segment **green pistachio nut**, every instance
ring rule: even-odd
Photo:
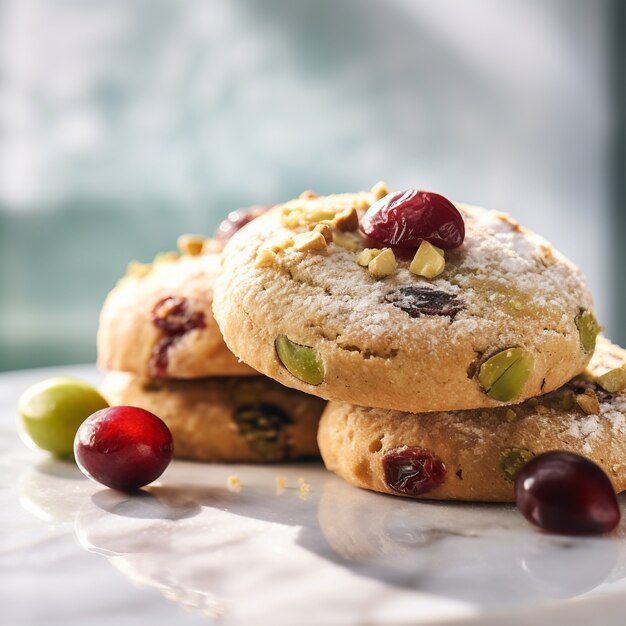
[[[312,385],[318,385],[323,382],[325,373],[324,366],[321,356],[314,348],[296,343],[292,341],[285,335],[279,335],[275,341],[275,348],[280,361],[291,374],[300,380]]]
[[[587,354],[593,353],[596,346],[596,338],[600,330],[600,327],[593,313],[589,310],[581,309],[577,316],[575,318],[575,323],[578,329],[580,338],[580,343],[584,352]]]
[[[505,479],[510,482],[514,482],[517,474],[522,467],[535,456],[534,453],[526,449],[514,447],[503,450],[500,457],[499,468]]]
[[[62,458],[72,458],[74,438],[77,430],[84,420],[96,411],[108,407],[108,403],[91,385],[73,378],[58,377],[45,380],[32,386],[23,393],[18,402],[18,410],[21,422],[21,434],[40,448]]]
[[[487,394],[494,399],[503,402],[508,402],[519,396],[527,381],[534,363],[534,356],[523,348],[515,347],[500,352],[487,359],[480,367],[478,378],[479,382]]]

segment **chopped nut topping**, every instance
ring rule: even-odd
[[[205,239],[202,235],[185,234],[178,237],[177,244],[181,253],[196,256],[202,253]]]
[[[227,486],[229,490],[236,493],[240,492],[242,488],[242,484],[240,478],[236,475],[230,475],[227,480]]]
[[[445,265],[445,258],[443,250],[435,246],[424,240],[420,245],[410,265],[409,269],[412,273],[429,278],[434,278],[443,272]]]
[[[273,250],[266,248],[260,248],[257,253],[255,263],[255,267],[259,268],[264,267],[268,267],[274,264],[276,260],[276,254]]]
[[[575,398],[578,405],[586,415],[599,415],[600,411],[600,407],[598,399],[594,391],[588,388],[583,394],[578,394]]]
[[[310,250],[323,250],[327,248],[327,241],[323,234],[317,230],[301,233],[295,236],[293,246],[295,250],[303,252]]]
[[[321,233],[325,240],[327,244],[331,243],[333,240],[333,233],[329,225],[324,223],[319,223],[313,227],[313,231]]]
[[[304,200],[309,199],[314,199],[319,197],[318,194],[310,190],[305,190],[300,194],[299,198]]]
[[[357,256],[357,263],[363,267],[367,267],[372,260],[382,252],[382,249],[370,248],[364,248]]]
[[[304,479],[305,478],[300,477],[299,479],[298,477],[299,491],[301,496],[308,494],[310,490],[310,484],[306,483]]]
[[[176,252],[172,251],[167,252],[159,253],[154,257],[153,261],[153,265],[157,265],[163,263],[175,261],[179,259],[180,255]]]
[[[391,248],[385,248],[369,262],[368,266],[367,266],[370,276],[377,279],[386,277],[394,273],[397,267],[395,256]]]
[[[139,262],[135,261],[131,261],[127,266],[126,275],[138,278],[140,278],[149,274],[152,268],[151,264],[143,264]]]
[[[356,231],[359,226],[359,221],[357,212],[354,207],[350,207],[350,208],[340,212],[333,221],[334,226],[339,230],[343,232]]]
[[[353,238],[340,232],[336,232],[334,235],[333,240],[336,245],[352,252],[356,251],[359,247],[359,243]]]
[[[602,375],[596,378],[596,382],[606,391],[613,393],[622,391],[626,389],[626,363],[620,367],[609,371]]]
[[[374,198],[374,200],[378,200],[382,198],[388,194],[389,190],[384,182],[380,181],[372,187],[371,192]]]

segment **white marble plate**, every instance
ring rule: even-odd
[[[67,368],[0,375],[0,512],[3,528],[0,546],[0,602],[3,625],[12,626],[33,625],[222,624],[229,626],[353,625],[472,624],[625,624],[626,535],[623,524],[610,537],[576,538],[543,534],[532,529],[512,506],[447,504],[418,502],[366,492],[350,487],[315,463],[265,466],[242,465],[232,466],[174,462],[159,481],[137,496],[128,496],[87,481],[73,465],[53,460],[22,445],[15,431],[16,398],[30,383],[56,373],[71,374],[98,382],[94,368]],[[229,491],[227,478],[235,474],[241,479],[241,492]],[[286,477],[287,489],[276,491],[276,477]],[[301,494],[298,479],[310,484],[310,492]]]

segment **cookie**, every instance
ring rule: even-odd
[[[176,457],[205,461],[270,462],[319,456],[316,440],[317,425],[326,402],[317,398],[282,386],[270,379],[262,377],[232,377],[191,380],[145,380],[128,373],[115,372],[107,374],[102,385],[102,393],[112,405],[128,405],[141,407],[158,415],[170,427],[174,440]]]
[[[320,423],[318,442],[326,467],[353,485],[390,494],[430,499],[514,502],[514,477],[523,464],[536,454],[553,450],[565,450],[581,454],[593,460],[605,470],[617,492],[626,489],[626,351],[601,338],[589,368],[585,374],[577,377],[558,390],[516,406],[454,412],[410,413],[362,407],[339,403],[329,403]]]
[[[287,385],[332,400],[413,412],[490,407],[517,402],[556,389],[585,369],[592,352],[598,327],[592,312],[592,299],[579,270],[541,238],[530,232],[502,213],[462,204],[453,205],[436,194],[412,192],[447,203],[445,210],[454,217],[450,224],[434,224],[439,229],[417,250],[373,242],[358,229],[367,227],[398,193],[378,199],[387,191],[379,184],[372,192],[318,197],[310,193],[267,212],[236,234],[225,247],[222,272],[216,283],[214,313],[229,349],[255,369]],[[445,241],[447,226],[454,230],[450,241]]]
[[[207,252],[200,254],[167,255],[151,265],[131,265],[128,273],[109,294],[102,309],[97,339],[98,353],[98,364],[101,369],[131,372],[145,378],[191,378],[213,376],[249,375],[257,373],[236,358],[226,347],[212,313],[213,287],[220,268],[218,252]]]

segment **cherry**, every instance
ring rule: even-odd
[[[517,475],[515,486],[517,506],[528,521],[547,531],[565,534],[596,534],[608,532],[614,529],[620,521],[620,510],[612,484],[602,469],[592,461],[582,456],[568,452],[554,451],[538,455],[525,464]]]
[[[402,249],[417,249],[423,240],[442,249],[452,249],[461,245],[465,235],[465,228],[462,216],[453,204],[441,195],[430,192],[411,189],[404,191],[391,193],[371,205],[361,220],[360,229],[365,236],[381,244],[392,246]]]
[[[77,463],[82,472],[91,479],[114,489],[125,491],[133,491],[157,479],[167,467],[173,455],[173,442],[171,433],[163,421],[153,414],[140,408],[128,406],[116,406],[97,411],[85,420],[78,430],[74,442],[74,452]]]
[[[444,482],[446,474],[446,468],[443,462],[430,451],[418,448],[405,448],[390,451],[384,456],[382,461],[386,482],[393,490],[409,496],[416,497],[424,494],[436,488]]]
[[[227,219],[223,220],[218,226],[214,234],[215,238],[224,242],[230,239],[236,232],[271,208],[272,205],[253,205],[253,206],[236,210],[229,213]]]

